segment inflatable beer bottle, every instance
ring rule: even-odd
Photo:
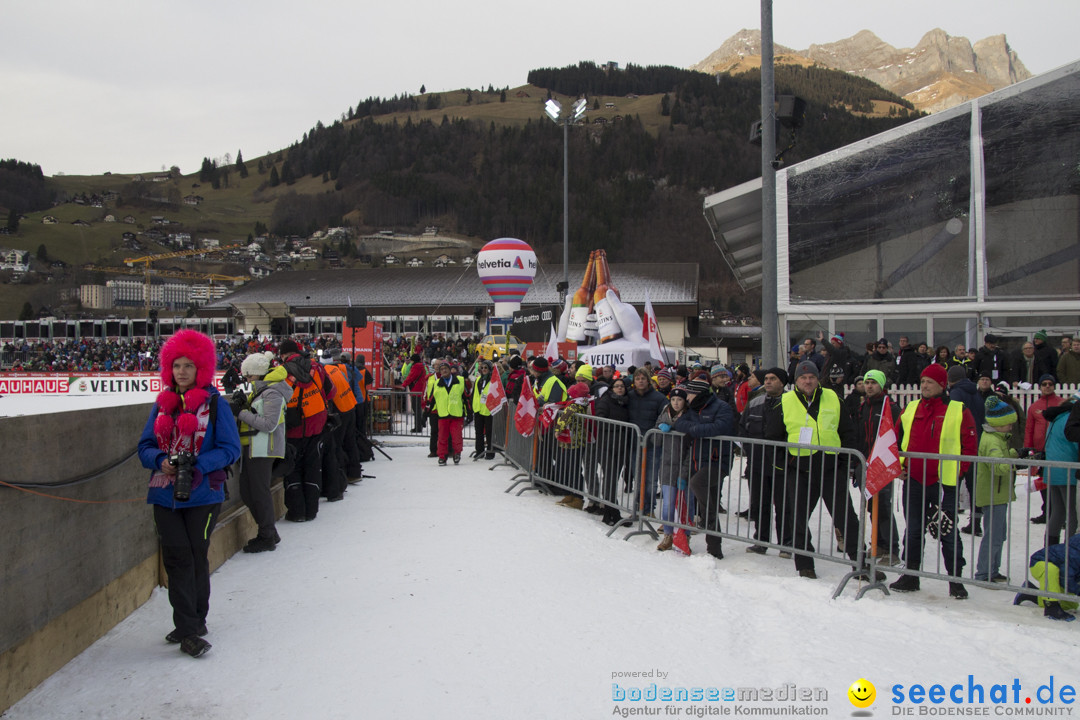
[[[591,253],[581,286],[577,290],[572,297],[570,313],[567,326],[566,339],[570,341],[579,342],[585,341],[586,337],[584,328],[587,317],[593,309],[593,294],[595,283],[595,262],[597,251],[593,250]]]
[[[617,297],[619,293],[612,283],[605,250],[598,250],[595,264],[596,268],[596,285],[593,295],[593,302],[596,313],[599,338],[599,342],[602,343],[621,338],[622,334],[621,329],[607,298],[608,290],[614,291]]]

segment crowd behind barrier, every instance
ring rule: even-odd
[[[798,574],[815,579],[815,561],[844,565],[845,573],[835,591],[837,596],[852,579],[860,581],[859,597],[872,588],[888,592],[888,574],[899,575],[894,590],[917,590],[922,579],[948,582],[952,598],[967,598],[966,585],[1015,593],[1015,599],[1074,608],[1080,588],[1080,538],[1077,534],[1075,486],[1080,468],[1075,447],[1065,461],[1032,454],[1025,448],[1026,457],[898,451],[905,468],[945,467],[952,461],[969,470],[973,481],[937,484],[906,475],[889,483],[873,498],[867,493],[867,458],[863,453],[836,445],[761,439],[732,434],[706,435],[695,431],[693,423],[674,429],[666,407],[652,428],[594,415],[597,386],[579,382],[558,401],[549,404],[540,399],[532,433],[522,434],[514,398],[494,415],[495,448],[517,471],[506,491],[531,489],[560,497],[559,505],[592,511],[627,538],[643,534],[660,540],[657,550],[680,549],[689,553],[689,535],[704,535],[706,552],[720,559],[734,545],[754,554],[774,552],[792,560]],[[1003,400],[998,407],[1041,413],[1048,396],[1037,387],[1012,394],[1001,388],[985,394]],[[1056,470],[1064,473],[1068,501],[1040,499],[1041,478]],[[691,372],[690,387],[714,392],[735,405],[738,389],[726,394],[722,383],[706,384],[710,371]],[[918,388],[889,393],[898,410],[921,398]],[[1044,528],[1041,516],[1057,511],[1059,527]],[[859,385],[838,389],[861,402]],[[1011,434],[1023,443],[1023,419]],[[656,389],[656,377],[639,397]],[[984,476],[996,484],[986,492]],[[712,379],[724,373],[715,366]],[[670,383],[661,383],[674,398]]]

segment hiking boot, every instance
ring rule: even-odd
[[[1038,604],[1038,597],[1031,594],[1021,592],[1016,594],[1013,600],[1013,605],[1020,605],[1025,602],[1031,602],[1034,604]],[[1026,581],[1022,587],[1027,588],[1032,588],[1036,587],[1029,582]]]
[[[661,540],[656,549],[661,552],[666,551],[671,549],[673,544],[673,534],[664,534]]]
[[[785,550],[781,550],[778,554],[779,558],[784,559],[792,559],[792,552]]]
[[[248,553],[256,553],[276,550],[276,543],[274,538],[257,536],[248,541],[243,548],[243,552]]]
[[[991,578],[991,582],[996,583],[1007,583],[1008,579],[1006,576],[999,573],[994,573]]]
[[[447,459],[445,458],[439,458],[438,463],[439,466],[446,466],[447,464]]]
[[[453,457],[453,461],[455,465],[460,463],[461,458],[461,454],[454,454]]]
[[[917,575],[900,575],[900,578],[889,585],[890,590],[900,592],[914,592],[920,590],[920,579]]]
[[[432,452],[431,452],[426,456],[429,458],[433,458],[438,457],[436,453]]]
[[[721,505],[718,505],[717,512],[719,514],[727,514],[727,510]]]
[[[308,519],[305,516],[293,514],[294,513],[286,513],[285,520],[292,522],[304,522]]]
[[[756,545],[751,545],[746,548],[746,552],[754,554],[765,555],[767,552],[767,548],[764,546],[758,545],[754,544]]]
[[[1074,615],[1064,610],[1057,601],[1047,601],[1044,610],[1044,616],[1050,619],[1054,620],[1070,622],[1076,619]]]
[[[1046,524],[1046,517],[1045,513],[1033,518],[1029,521],[1033,524]]]
[[[799,570],[799,576],[803,578],[812,579],[818,579],[816,573],[814,569],[807,568]]]
[[[960,531],[961,533],[970,534],[977,537],[982,536],[981,522],[979,518],[973,518],[971,522],[964,526]]]
[[[557,501],[556,505],[566,505],[570,503],[574,496],[570,495],[564,495],[561,499]]]
[[[198,636],[190,636],[182,639],[180,645],[182,652],[189,655],[194,658],[200,657],[208,652],[212,647],[210,643]]]
[[[564,506],[572,509],[580,510],[584,508],[584,502],[581,497],[573,496],[569,496],[569,501],[563,504]]]
[[[737,517],[743,519],[749,519],[750,513],[749,509],[745,510],[737,513]]]
[[[183,638],[179,634],[175,629],[165,636],[165,641],[171,644],[176,644],[181,642]],[[208,631],[207,627],[204,622],[199,628],[196,633],[200,637],[207,635]]]
[[[590,514],[598,515],[605,512],[605,507],[601,504],[595,502],[590,504],[584,508],[584,511]]]
[[[963,584],[955,582],[949,582],[949,596],[955,599],[967,599],[969,596],[968,592]]]

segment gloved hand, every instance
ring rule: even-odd
[[[687,479],[682,477],[678,477],[676,486],[677,490],[684,491],[687,489],[688,485]]]
[[[662,432],[670,432],[672,428],[670,424],[664,423],[658,424],[658,429]]]

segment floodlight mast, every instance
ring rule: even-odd
[[[587,98],[581,97],[573,105],[568,116],[562,118],[562,106],[558,101],[552,98],[547,100],[545,104],[545,112],[552,121],[563,126],[564,144],[563,203],[564,208],[563,227],[563,279],[559,286],[559,304],[564,305],[569,286],[568,263],[568,229],[569,225],[568,212],[568,127],[582,120],[587,111]]]

